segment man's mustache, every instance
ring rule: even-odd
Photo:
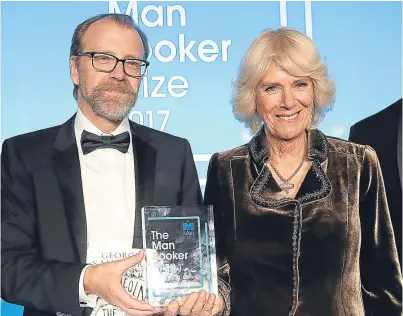
[[[135,94],[135,92],[131,87],[126,84],[122,83],[123,84],[110,83],[106,83],[97,87],[96,90],[101,91],[112,91],[119,92],[127,94]]]

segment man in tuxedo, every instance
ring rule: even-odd
[[[4,141],[1,154],[2,208],[2,297],[5,301],[24,306],[24,316],[88,315],[100,297],[130,315],[152,315],[162,313],[164,309],[151,306],[130,296],[120,283],[124,271],[142,260],[142,252],[129,258],[97,265],[87,265],[88,249],[142,248],[141,208],[145,205],[202,205],[202,197],[192,152],[187,140],[145,127],[128,120],[127,115],[135,103],[142,77],[148,65],[149,48],[146,36],[135,24],[130,16],[117,14],[105,14],[88,19],[78,26],[73,35],[70,52],[70,72],[74,87],[73,94],[78,104],[77,113],[62,125],[14,137]],[[179,312],[184,315],[195,314],[211,315],[222,309],[222,301],[203,291],[190,295],[182,307],[175,301],[166,308],[165,315],[175,315]]]
[[[383,110],[353,125],[350,130],[349,140],[358,144],[369,145],[374,148],[377,153],[380,163],[383,175],[385,187],[395,238],[401,266],[402,264],[402,165],[402,141],[401,136],[402,128],[401,124],[402,118],[402,98]]]

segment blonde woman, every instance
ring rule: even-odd
[[[209,165],[204,203],[214,205],[220,278],[225,280],[230,294],[231,316],[259,315],[282,316],[345,316],[384,315],[393,316],[402,315],[402,280],[387,203],[382,175],[376,153],[372,148],[326,136],[315,127],[334,102],[335,89],[312,41],[300,32],[286,27],[275,30],[266,30],[254,41],[244,56],[237,81],[233,103],[237,118],[246,123],[255,134],[249,143],[234,149],[214,154]]]

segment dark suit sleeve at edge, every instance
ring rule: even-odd
[[[81,310],[79,304],[79,279],[81,272],[85,265],[59,262],[42,259],[37,243],[38,236],[34,189],[31,177],[11,141],[6,140],[3,144],[1,156],[1,216],[1,271],[2,275],[1,282],[2,298],[8,302],[26,307],[55,313],[59,312],[74,315],[81,315]]]
[[[188,141],[184,138],[184,154],[182,172],[181,176],[182,180],[181,195],[181,199],[180,204],[184,206],[191,206],[202,205],[202,196],[197,172],[192,152],[191,147]]]

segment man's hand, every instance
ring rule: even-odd
[[[167,309],[164,315],[169,316],[176,316],[177,314],[185,316],[208,316],[219,315],[223,311],[224,302],[220,294],[217,299],[215,295],[211,293],[208,297],[207,294],[204,290],[201,290],[197,293],[195,292],[188,296],[186,300],[181,307],[177,301],[172,301],[168,304]]]
[[[122,274],[128,269],[141,262],[144,255],[143,249],[139,253],[126,259],[118,260],[88,267],[84,275],[84,289],[87,294],[94,294],[102,298],[110,304],[116,306],[129,315],[134,316],[142,316],[162,313],[165,309],[158,307],[153,307],[145,302],[134,299],[123,287],[121,283]]]

